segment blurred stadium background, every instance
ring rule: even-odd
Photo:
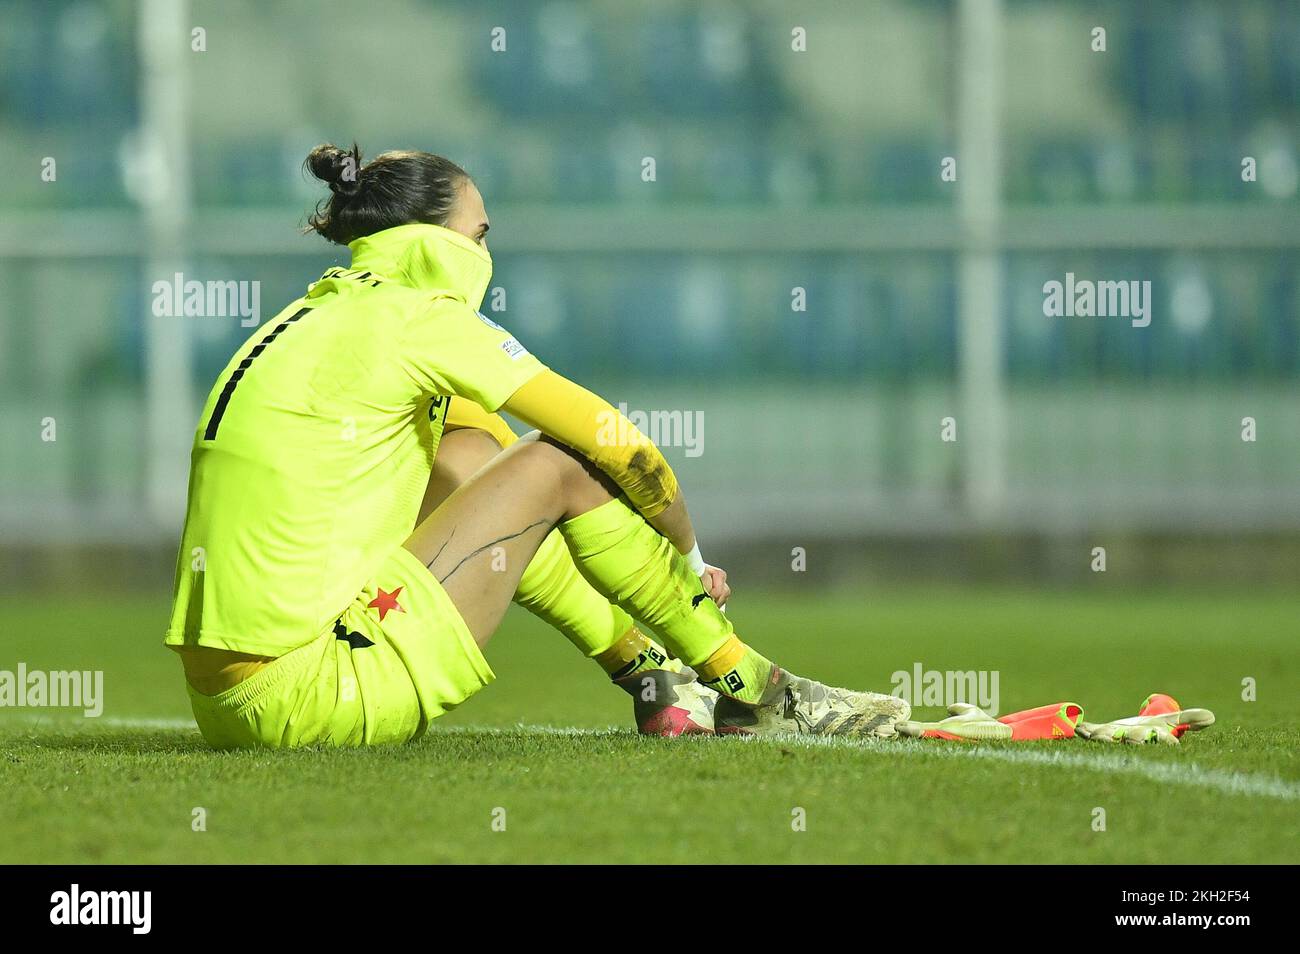
[[[1068,3],[1049,0],[916,0],[912,2],[568,2],[564,0],[372,0],[364,5],[242,0],[7,0],[0,4],[0,502],[4,588],[25,590],[75,574],[110,586],[169,583],[185,493],[189,446],[202,397],[247,330],[234,318],[153,318],[152,282],[172,277],[260,282],[263,320],[298,294],[343,252],[296,230],[321,192],[302,178],[301,159],[319,141],[439,151],[472,171],[488,202],[503,322],[547,363],[628,407],[703,413],[703,454],[672,448],[709,552],[762,579],[791,582],[791,547],[808,548],[810,582],[888,577],[1083,580],[1092,545],[1125,548],[1109,571],[1128,580],[1297,580],[1300,532],[1300,6],[1281,0]],[[1152,281],[1153,321],[1044,317],[1042,284],[1065,277]],[[943,157],[958,157],[958,182],[940,181]],[[958,420],[958,442],[940,441],[941,418]],[[791,51],[793,27],[807,29],[807,52]],[[1258,442],[1240,439],[1245,416],[1258,421]],[[57,159],[57,181],[41,181],[42,158]],[[206,29],[206,51],[190,51],[192,28]],[[1257,160],[1257,182],[1242,181],[1242,158]],[[657,181],[641,181],[645,156],[656,158]],[[506,51],[491,50],[492,28],[505,27]],[[57,420],[57,441],[41,441],[44,418]],[[793,288],[806,289],[807,311],[791,310]],[[1106,28],[1106,52],[1091,50],[1096,26]]]

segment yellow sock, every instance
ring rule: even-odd
[[[666,650],[634,627],[608,649],[593,657],[614,680],[643,671],[655,669],[664,669],[679,673],[682,669],[680,660],[670,658]]]
[[[598,592],[579,573],[567,545],[558,532],[552,532],[544,540],[522,575],[514,601],[563,633],[585,656],[596,657],[608,650],[631,631],[635,632],[633,621],[627,613]]]
[[[682,555],[621,497],[559,525],[580,572],[599,590],[653,630],[676,656],[692,667],[707,660],[735,635],[731,624],[708,595]]]
[[[701,683],[721,693],[748,702],[757,703],[765,690],[774,668],[771,662],[734,635],[706,660],[695,667]]]

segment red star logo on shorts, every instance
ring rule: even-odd
[[[404,587],[400,586],[393,591],[385,592],[381,587],[377,587],[378,593],[377,597],[367,604],[367,608],[376,608],[379,612],[379,618],[382,623],[387,612],[394,610],[401,613],[406,611],[397,603],[397,598]]]

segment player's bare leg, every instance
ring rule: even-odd
[[[584,574],[600,591],[654,626],[673,650],[700,668],[689,655],[704,644],[717,649],[702,665],[716,668],[714,657],[744,649],[750,658],[762,659],[737,641],[729,623],[712,604],[680,555],[616,498],[617,489],[604,474],[563,447],[532,434],[499,455],[461,486],[418,527],[405,545],[433,572],[457,607],[475,640],[482,646],[499,625],[523,571],[552,527],[561,526]],[[895,723],[909,715],[907,704],[896,697],[834,689],[794,676],[764,661],[762,685],[722,683],[729,731],[758,734],[783,733],[893,735]],[[730,672],[731,661],[719,664]]]
[[[458,488],[419,525],[405,544],[430,570],[453,601],[478,645],[484,646],[496,630],[519,584],[522,573],[547,535],[560,521],[586,513],[614,498],[614,486],[597,470],[576,460],[572,454],[532,434],[502,453]]]

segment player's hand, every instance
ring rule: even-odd
[[[712,566],[706,566],[705,572],[701,576],[701,582],[710,596],[719,607],[724,607],[731,594],[731,589],[727,582],[727,573],[720,568]]]

